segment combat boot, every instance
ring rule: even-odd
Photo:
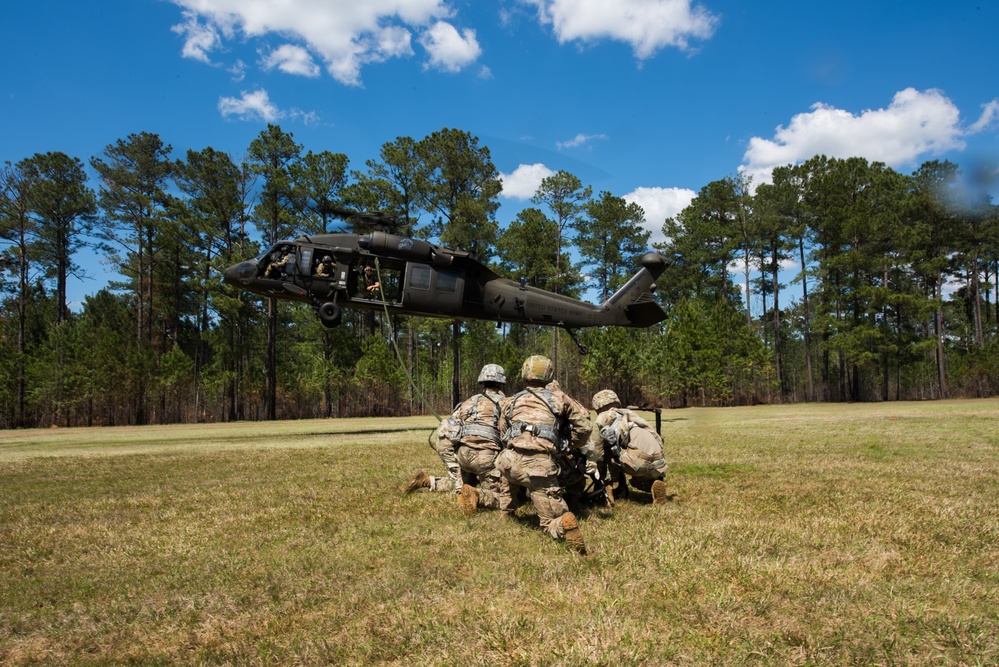
[[[457,503],[461,511],[466,515],[470,516],[475,514],[477,509],[479,497],[479,493],[477,489],[471,485],[465,484],[462,488],[457,500]]]
[[[613,487],[610,483],[604,486],[605,498],[605,503],[608,508],[613,508],[615,503],[614,492]]]
[[[664,480],[655,480],[651,487],[651,491],[653,502],[653,504],[665,504],[668,499],[666,486]]]
[[[421,488],[431,488],[431,479],[423,470],[419,470],[411,481],[410,481],[405,490],[407,494],[414,492]]]
[[[571,512],[565,512],[560,518],[564,532],[564,537],[567,545],[581,555],[586,555],[587,551],[583,538],[582,531],[575,515]]]

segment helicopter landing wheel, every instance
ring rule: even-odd
[[[324,326],[328,328],[336,327],[340,323],[342,314],[340,306],[334,302],[325,302],[319,306],[318,311],[319,318]]]

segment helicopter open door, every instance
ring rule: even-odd
[[[405,282],[406,288],[403,294],[402,304],[404,308],[440,314],[456,314],[460,312],[465,285],[464,273],[458,270],[439,268],[425,264],[410,262],[406,265]]]

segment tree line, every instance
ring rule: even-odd
[[[656,248],[672,260],[656,291],[668,319],[649,329],[596,328],[579,334],[590,353],[581,357],[568,337],[548,328],[345,312],[341,326],[326,330],[308,305],[261,298],[222,283],[222,270],[287,238],[340,230],[339,208],[386,211],[409,223],[411,236],[470,251],[502,275],[574,297],[589,293],[603,300],[634,273],[650,239],[641,207],[607,191],[597,193],[565,170],[544,179],[531,201],[504,230],[496,222],[501,181],[487,148],[468,132],[446,128],[418,140],[400,136],[355,170],[345,154],[307,151],[278,125],[268,125],[239,157],[209,147],[178,158],[156,133],[129,134],[87,162],[55,151],[5,163],[0,174],[0,287],[4,306],[0,326],[0,427],[152,423],[411,414],[448,411],[455,396],[472,392],[480,366],[499,362],[514,377],[525,355],[543,353],[555,357],[562,386],[584,400],[599,388],[613,388],[629,404],[649,406],[727,405],[759,402],[889,400],[994,394],[999,381],[996,334],[999,329],[999,216],[988,195],[950,162],[927,162],[910,176],[862,159],[815,159],[774,170],[772,182],[754,187],[748,176],[729,176],[705,185],[682,213],[662,222],[667,241]],[[70,309],[66,281],[80,276],[79,253],[98,253],[120,278]]]

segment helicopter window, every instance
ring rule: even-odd
[[[312,248],[305,247],[301,247],[299,257],[299,268],[301,273],[305,275],[310,275],[311,261],[313,252]]]
[[[430,288],[431,278],[431,269],[427,266],[412,266],[409,284],[410,288],[417,289],[426,290]]]
[[[449,271],[439,271],[437,278],[437,292],[452,294],[456,292],[457,288],[457,274]]]

